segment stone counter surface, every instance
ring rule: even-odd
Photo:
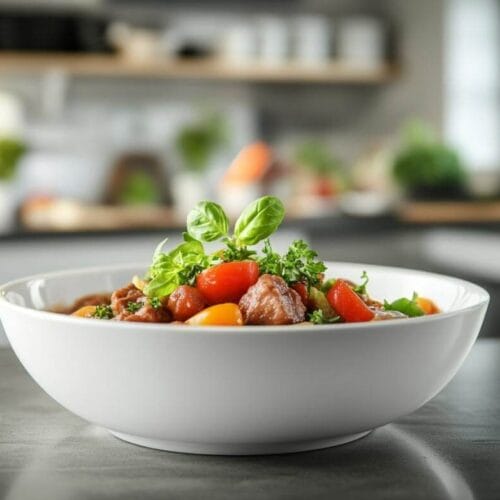
[[[16,500],[117,499],[242,499],[255,500],[267,498],[278,499],[350,498],[389,499],[500,499],[500,340],[484,339],[477,342],[464,366],[444,391],[418,411],[374,432],[357,442],[320,451],[278,456],[256,457],[220,457],[177,454],[146,449],[121,442],[104,431],[67,412],[42,391],[30,378],[9,349],[0,349],[0,499]]]

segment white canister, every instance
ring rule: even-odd
[[[372,68],[377,67],[385,61],[385,27],[383,23],[380,19],[369,17],[351,17],[340,20],[338,28],[338,57],[341,62],[354,66],[366,68]]]
[[[275,16],[267,16],[260,19],[258,23],[259,51],[259,60],[264,64],[276,65],[285,63],[288,57],[289,49],[289,31],[287,22],[282,18]]]
[[[332,32],[332,26],[330,20],[324,16],[314,15],[303,15],[296,18],[294,24],[294,48],[293,52],[294,58],[298,63],[305,65],[317,65],[326,64],[330,58],[330,43]]]

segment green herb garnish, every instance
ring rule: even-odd
[[[396,300],[391,303],[384,301],[384,310],[389,311],[397,311],[402,313],[410,317],[415,317],[422,316],[426,313],[422,309],[417,302],[418,295],[414,292],[412,299],[405,298],[401,298]]]
[[[198,274],[213,263],[213,259],[205,253],[202,243],[186,233],[185,236],[186,241],[182,243],[169,253],[162,252],[162,248],[168,239],[163,240],[156,249],[153,256],[153,263],[149,269],[148,276],[150,280],[143,291],[150,297],[163,297],[169,295],[179,286],[183,284],[193,284],[197,274]]]
[[[336,323],[340,321],[340,317],[338,316],[329,317],[325,315],[322,309],[317,309],[308,315],[308,320],[314,324],[318,325],[321,324],[329,324]]]
[[[207,201],[200,201],[189,213],[187,219],[187,231],[190,236],[198,240],[208,242],[214,241],[228,235],[229,222],[226,214],[221,206],[213,202]]]
[[[143,305],[142,303],[129,301],[130,302],[127,303],[126,310],[131,313],[135,313],[140,310]]]
[[[155,309],[157,309],[161,307],[162,305],[160,298],[156,297],[151,297],[149,300],[149,304]]]
[[[301,281],[305,282],[309,287],[319,284],[321,275],[326,269],[325,264],[317,259],[317,253],[310,248],[307,243],[302,240],[297,240],[293,241],[285,255],[280,255],[272,250],[269,240],[265,240],[263,250],[264,256],[258,260],[260,266],[261,272],[281,276],[289,285]]]
[[[110,305],[97,305],[92,317],[98,319],[112,319],[114,315],[112,309]]]
[[[361,277],[362,282],[361,284],[354,287],[353,290],[358,294],[363,295],[367,295],[367,285],[369,281],[369,278],[365,270],[362,274]]]
[[[251,259],[252,261],[256,255],[255,251],[250,249],[246,246],[238,246],[235,241],[228,238],[225,242],[226,247],[221,253],[222,260],[226,262],[247,260]]]
[[[264,196],[251,203],[240,215],[235,224],[234,235],[236,242],[240,245],[254,245],[267,238],[276,231],[283,220],[285,214],[285,210],[283,204],[278,198],[271,196]]]

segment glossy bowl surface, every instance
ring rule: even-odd
[[[146,265],[133,265],[68,271],[30,277],[9,283],[0,288],[0,316],[11,345],[25,368],[43,389],[64,407],[85,419],[106,428],[119,438],[149,447],[184,452],[228,455],[282,453],[322,448],[350,441],[417,409],[439,392],[457,372],[478,335],[489,300],[488,294],[481,288],[469,282],[435,274],[396,268],[344,263],[329,263],[328,275],[357,280],[365,269],[370,277],[369,290],[373,297],[391,300],[418,291],[420,295],[434,299],[444,312],[437,315],[418,318],[366,323],[315,326],[255,327],[189,327],[164,324],[145,324],[74,318],[43,311],[56,304],[67,303],[86,293],[111,291],[127,283],[134,274],[142,274]]]

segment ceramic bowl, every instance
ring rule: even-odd
[[[132,275],[143,273],[146,266],[134,265],[77,270],[46,274],[14,281],[0,288],[0,316],[13,349],[26,369],[40,386],[59,403],[80,417],[105,428],[122,440],[149,447],[180,452],[229,455],[283,453],[323,448],[348,442],[417,409],[443,389],[460,367],[478,335],[489,299],[485,291],[472,283],[440,275],[404,269],[344,263],[330,263],[328,275],[357,280],[365,269],[370,277],[369,289],[373,297],[391,299],[412,294],[414,290],[435,300],[444,312],[433,316],[356,324],[256,327],[188,327],[180,325],[131,323],[77,318],[43,311],[56,304],[67,303],[86,293],[111,291],[129,282]]]

